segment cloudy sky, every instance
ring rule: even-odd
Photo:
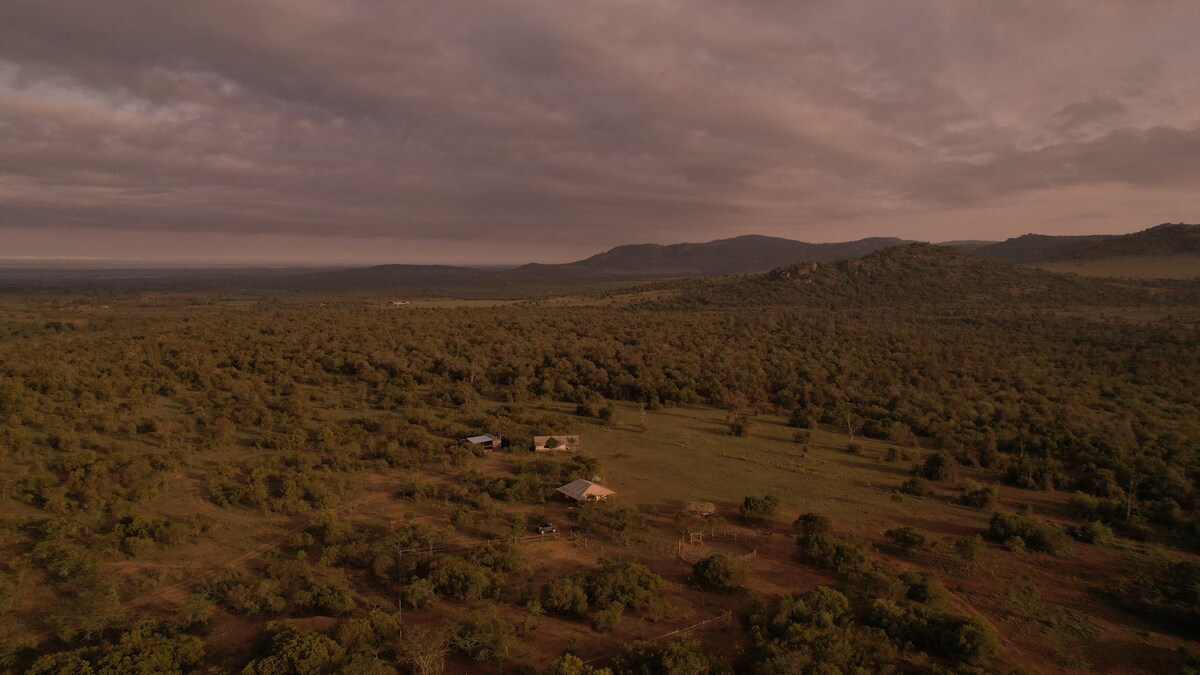
[[[621,243],[703,241],[753,232],[809,241],[840,241],[878,235],[931,240],[1000,239],[1033,231],[1050,234],[1129,232],[1167,221],[1200,221],[1200,2],[1101,0],[910,1],[506,0],[3,0],[0,4],[0,258],[57,256],[207,262],[552,262],[576,259]]]

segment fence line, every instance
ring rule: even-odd
[[[719,615],[696,623],[689,626],[683,627],[643,641],[651,643],[678,635],[688,633],[717,621],[723,621],[728,624],[731,620],[732,616],[731,610],[726,609]],[[591,658],[583,663],[588,664],[609,658],[617,652],[611,652]]]

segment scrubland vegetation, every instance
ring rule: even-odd
[[[914,247],[853,262],[781,270],[763,277],[682,282],[566,302],[393,308],[378,300],[277,295],[29,294],[0,301],[0,667],[15,672],[503,672],[960,672],[1146,668],[1150,660],[1185,667],[1197,640],[1200,521],[1200,289],[1194,284],[1073,280]],[[555,487],[599,474],[618,497],[571,509],[553,499]],[[583,451],[545,458],[528,452],[533,435],[579,432]],[[485,431],[503,436],[507,448],[486,456],[458,440]],[[719,515],[706,521],[681,511],[691,498],[717,502]],[[556,538],[533,533],[547,519],[563,529]]]

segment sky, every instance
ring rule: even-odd
[[[563,0],[3,0],[0,4],[0,259],[139,260],[178,263],[564,263],[622,244],[696,242],[754,233],[818,243],[885,235],[932,241],[1005,238],[1022,234],[1122,233],[1200,217],[1200,2],[1155,0],[856,1]]]

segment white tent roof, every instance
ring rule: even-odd
[[[579,479],[557,489],[557,491],[576,501],[585,501],[589,499],[603,498],[612,495],[617,494],[612,490],[584,479]]]

